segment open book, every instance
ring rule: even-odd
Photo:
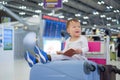
[[[74,49],[70,49],[66,51],[62,54],[70,57],[71,57],[75,54],[75,50]]]

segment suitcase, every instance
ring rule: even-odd
[[[89,61],[81,60],[82,61],[78,60],[67,60],[63,61],[57,61],[51,62],[44,64],[39,63],[35,65],[31,68],[30,75],[30,79],[28,80],[89,80],[87,79],[92,80],[100,80],[100,77],[97,70],[97,64],[93,62]]]
[[[120,74],[120,68],[119,70],[116,66],[110,65],[106,65],[105,64],[104,69],[100,69],[99,67],[100,73],[100,80],[116,80],[116,75],[117,73]]]
[[[114,52],[110,52],[110,60],[116,60],[116,53]]]

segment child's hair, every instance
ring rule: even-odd
[[[72,22],[79,22],[79,20],[77,19],[72,19],[68,20],[66,24],[67,24],[66,27],[67,29],[68,27],[70,23],[70,22],[74,21]]]

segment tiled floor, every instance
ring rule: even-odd
[[[14,71],[15,75],[15,80],[29,80],[29,77],[30,69],[28,65],[24,59],[20,59],[22,60],[15,60],[15,67],[14,65],[15,69],[14,67],[15,71],[14,69],[15,73]],[[120,61],[111,61],[110,64],[115,65],[120,69]],[[120,80],[120,75],[117,74],[116,77],[117,79],[115,80]]]
[[[14,68],[14,77],[15,75],[14,80],[29,80],[29,78],[30,68],[27,63],[24,59],[18,59],[20,60],[15,60],[15,61],[14,65],[15,63]]]

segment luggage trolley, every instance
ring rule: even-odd
[[[99,64],[103,64],[103,65],[107,64],[107,57],[108,59],[107,55],[108,55],[107,49],[109,45],[107,45],[109,44],[105,42],[107,42],[107,37],[105,40],[103,35],[87,35],[87,37],[91,36],[89,37],[97,36],[101,38],[101,40],[97,41],[88,41],[89,51],[90,52],[86,53],[86,58],[87,56],[88,60],[91,60]]]

